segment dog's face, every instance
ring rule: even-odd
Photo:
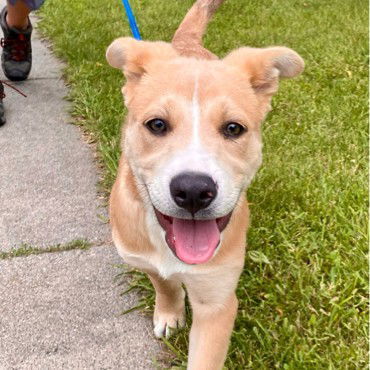
[[[127,82],[123,90],[128,111],[124,140],[124,152],[144,196],[154,210],[159,223],[166,233],[167,244],[181,261],[191,264],[207,262],[214,254],[220,240],[220,235],[226,226],[241,195],[249,184],[262,162],[260,125],[269,109],[271,96],[277,89],[279,76],[292,77],[302,70],[303,62],[297,54],[286,48],[253,49],[243,48],[235,51],[222,60],[200,60],[178,56],[170,44],[136,41],[129,38],[115,40],[107,52],[107,59],[112,66],[122,68],[127,78]]]

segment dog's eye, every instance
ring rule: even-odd
[[[168,127],[167,123],[164,120],[156,118],[150,120],[145,123],[146,126],[153,134],[158,135],[163,135],[167,132],[168,128]]]
[[[238,123],[234,122],[229,122],[222,126],[222,132],[225,137],[230,138],[236,138],[242,135],[246,130],[247,129]]]

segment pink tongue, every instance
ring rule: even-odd
[[[188,220],[173,218],[173,233],[175,240],[176,255],[184,262],[190,264],[198,264],[207,262],[212,257],[220,239],[220,232],[217,225],[216,220],[207,220],[203,221],[195,220]]]

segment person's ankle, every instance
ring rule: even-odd
[[[26,19],[24,23],[19,24],[19,23],[16,24],[11,22],[8,18],[8,14],[7,13],[5,20],[8,26],[12,28],[14,28],[20,31],[23,31],[27,29],[29,25],[29,21],[28,18]]]

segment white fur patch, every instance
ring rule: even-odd
[[[211,177],[218,187],[218,195],[208,208],[198,211],[196,215],[196,219],[206,219],[222,217],[232,211],[240,195],[240,187],[232,181],[233,177],[221,164],[217,157],[211,152],[207,151],[201,139],[201,108],[199,102],[199,87],[198,76],[195,77],[194,88],[192,99],[189,103],[189,110],[192,128],[191,132],[192,136],[188,145],[185,149],[173,153],[169,160],[158,169],[152,181],[148,186],[150,197],[153,204],[159,211],[167,215],[174,217],[187,219],[191,218],[190,213],[176,205],[171,196],[170,191],[170,182],[176,176],[184,172],[199,172]]]
[[[200,110],[198,98],[198,77],[197,75],[195,82],[194,90],[192,100],[192,137],[191,146],[195,147],[199,147],[200,145]]]

